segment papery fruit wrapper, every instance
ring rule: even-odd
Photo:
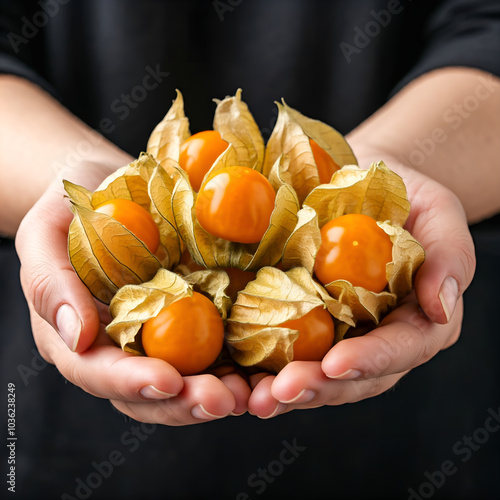
[[[140,331],[143,324],[148,320],[155,317],[165,308],[175,301],[193,294],[193,291],[197,291],[210,298],[219,311],[224,321],[227,317],[231,302],[224,292],[229,283],[228,275],[222,271],[199,271],[184,278],[176,273],[161,268],[151,281],[136,285],[126,285],[117,292],[110,303],[110,312],[113,320],[106,328],[107,334],[126,352],[138,355],[145,355],[140,339]]]
[[[244,166],[255,169],[262,173],[265,146],[261,132],[247,106],[241,99],[242,90],[238,89],[235,96],[228,96],[222,100],[214,100],[217,105],[215,112],[213,124],[213,128],[220,133],[222,138],[234,147],[236,155],[236,161],[235,165]]]
[[[213,129],[219,132],[222,138],[235,149],[235,165],[244,166],[255,169],[261,173],[264,156],[264,143],[260,130],[248,108],[241,98],[242,90],[238,89],[235,96],[228,96],[222,100],[213,100],[217,103],[213,123]],[[184,112],[184,102],[181,92],[177,90],[177,97],[162,121],[155,128],[148,139],[147,151],[164,167],[167,158],[178,162],[182,143],[190,137],[189,122]]]
[[[139,283],[150,280],[161,267],[173,267],[179,262],[182,251],[182,243],[173,224],[173,215],[169,221],[156,210],[149,193],[149,183],[153,176],[160,175],[159,171],[163,170],[150,155],[142,154],[138,159],[119,169],[107,178],[103,182],[93,193],[82,187],[64,180],[64,185],[70,200],[74,217],[69,229],[68,244],[69,258],[77,274],[96,298],[107,304],[120,287],[132,283]],[[117,198],[134,201],[150,212],[159,230],[160,236],[160,244],[154,255],[149,251],[145,244],[119,222],[108,215],[93,211],[102,203]]]
[[[334,299],[317,284],[305,268],[295,268],[286,272],[273,267],[266,267],[258,271],[256,279],[247,284],[244,290],[240,292],[228,319],[228,332],[226,338],[233,359],[242,366],[259,368],[277,373],[287,364],[293,360],[293,344],[299,336],[298,331],[278,326],[285,322],[301,318],[317,307],[327,308],[334,318],[336,334],[342,337],[348,326],[340,318],[351,320],[350,308]]]
[[[367,171],[355,166],[345,166],[334,174],[330,184],[319,185],[305,198],[303,207],[298,214],[299,223],[289,238],[284,248],[282,265],[285,270],[298,265],[304,266],[309,272],[313,274],[314,260],[321,243],[320,228],[334,218],[353,213],[361,213],[376,219],[377,223],[389,236],[393,245],[392,252],[392,261],[386,265],[387,288],[383,292],[376,293],[354,285],[344,280],[337,280],[324,286],[331,297],[348,307],[352,312],[352,322],[344,318],[345,322],[354,326],[359,322],[368,322],[374,325],[404,297],[412,290],[415,273],[424,261],[425,253],[422,247],[403,226],[409,214],[410,208],[403,180],[381,162],[375,162]]]
[[[287,157],[282,157],[275,164],[269,180],[276,192],[275,207],[272,213],[269,227],[259,244],[245,244],[232,242],[217,237],[207,232],[199,223],[196,217],[195,208],[196,195],[191,188],[186,176],[179,175],[172,198],[172,208],[177,228],[193,260],[199,265],[209,268],[236,268],[244,270],[255,271],[265,266],[276,264],[281,258],[284,245],[297,223],[297,213],[300,207],[295,192],[291,186],[283,181],[281,177],[281,172],[286,166],[288,161]],[[230,145],[226,151],[218,158],[205,178],[202,188],[211,174],[219,170],[238,166],[236,150]]]
[[[277,121],[266,147],[263,171],[264,175],[268,175],[278,158],[282,155],[287,155],[290,159],[287,170],[283,173],[283,179],[295,188],[300,202],[320,183],[318,171],[309,140],[314,140],[335,162],[340,167],[350,164],[356,165],[357,161],[349,145],[342,134],[323,122],[306,117],[283,102],[283,104],[276,103],[279,111]]]
[[[180,91],[177,90],[177,96],[172,105],[161,122],[155,127],[148,140],[147,147],[147,152],[153,156],[162,166],[167,159],[171,159],[178,162],[181,144],[190,137],[189,125],[189,121],[185,114],[183,97]]]

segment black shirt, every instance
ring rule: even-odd
[[[359,0],[355,2],[316,0],[227,0],[223,1],[99,0],[53,0],[44,4],[34,1],[2,0],[2,23],[0,29],[0,72],[10,72],[32,79],[53,92],[68,107],[91,126],[98,129],[121,147],[135,155],[145,148],[148,135],[167,110],[178,87],[183,93],[193,132],[211,127],[214,107],[212,99],[234,94],[239,86],[265,137],[269,135],[277,115],[274,101],[283,99],[309,116],[322,120],[346,133],[382,105],[395,90],[422,73],[448,65],[472,66],[500,75],[500,3],[495,0],[447,0],[443,1],[381,0]]]

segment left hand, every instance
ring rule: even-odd
[[[462,295],[471,282],[475,268],[475,253],[464,210],[458,198],[445,187],[422,174],[402,165],[394,159],[386,164],[404,178],[412,211],[404,227],[423,245],[427,258],[417,273],[413,292],[374,329],[363,336],[346,339],[333,346],[321,362],[291,362],[276,375],[255,374],[252,380],[253,390],[248,405],[250,413],[266,419],[296,409],[314,408],[324,405],[339,405],[372,397],[387,391],[412,369],[430,359],[440,351],[453,345],[459,338],[463,313]]]

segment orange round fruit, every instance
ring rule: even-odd
[[[194,134],[183,143],[180,149],[179,164],[183,170],[187,173],[193,190],[198,191],[202,183],[204,177],[218,157],[226,150],[229,145],[227,141],[223,140],[219,132],[212,130],[208,130]]]
[[[328,311],[321,306],[318,306],[310,311],[304,316],[298,319],[285,322],[279,325],[279,326],[288,328],[299,331],[299,335],[293,345],[293,361],[320,361],[333,345],[334,337],[334,323],[332,317]]]
[[[392,261],[392,243],[389,236],[377,224],[374,218],[361,214],[347,214],[334,219],[326,224],[321,229],[322,242],[316,257],[314,271],[319,281],[325,285],[337,280],[347,280],[354,286],[359,286],[374,292],[380,292],[387,286],[386,269],[386,264]]]
[[[310,139],[310,144],[316,165],[318,169],[318,174],[321,185],[322,184],[330,183],[331,177],[340,167],[327,152],[323,149],[312,139]]]
[[[230,241],[240,243],[259,243],[269,226],[271,215],[274,209],[276,193],[266,177],[252,168],[241,166],[235,166],[218,170],[209,177],[198,193],[195,204],[196,216],[201,226],[209,233],[217,237]]]
[[[193,292],[192,296],[179,299],[162,310],[157,316],[146,321],[142,327],[142,342],[144,350],[148,356],[161,359],[169,363],[182,375],[193,375],[201,372],[210,366],[217,358],[223,347],[224,333],[223,321],[215,305],[205,296],[197,292]]]
[[[126,199],[117,199],[108,200],[95,208],[95,212],[103,213],[113,218],[119,222],[145,244],[151,253],[155,253],[160,243],[160,235],[159,230],[150,213],[144,208],[136,202]]]

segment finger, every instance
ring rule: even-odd
[[[200,423],[222,418],[235,411],[235,400],[231,391],[221,380],[212,375],[198,375],[184,378],[184,387],[178,396],[164,401],[135,403],[121,400],[112,400],[113,405],[120,411],[134,419],[142,422],[176,426]]]
[[[286,406],[278,401],[271,393],[271,389],[275,376],[273,375],[267,375],[259,380],[255,386],[248,402],[248,408],[250,413],[263,419],[271,418],[280,414],[286,411]]]
[[[235,400],[235,406],[231,413],[234,416],[239,416],[245,413],[248,408],[248,401],[251,394],[251,390],[246,380],[236,373],[232,373],[222,376],[220,379],[231,392]]]
[[[142,356],[135,356],[124,352],[117,346],[112,343],[102,329],[99,336],[93,347],[82,353],[75,353],[68,350],[64,342],[42,318],[35,316],[33,320],[34,331],[36,331],[35,340],[42,356],[50,362],[55,364],[62,375],[70,382],[95,396],[108,399],[120,399],[130,401],[146,401],[169,398],[178,394],[183,389],[183,380],[180,374],[169,364],[159,359]]]
[[[259,382],[264,378],[270,375],[269,374],[268,372],[259,372],[261,373],[257,373],[250,375],[249,380],[250,386],[253,390]]]
[[[320,362],[293,362],[283,368],[274,380],[271,387],[271,394],[274,399],[285,405],[287,410],[313,408],[325,405],[340,405],[365,399],[379,395],[394,386],[405,373],[398,373],[371,379],[351,381],[347,380],[333,380],[326,377],[322,370]]]
[[[457,197],[452,193],[430,179],[422,189],[427,191],[436,190],[434,195],[425,195],[419,194],[413,205],[413,210],[418,214],[412,222],[411,232],[424,247],[426,254],[426,259],[416,275],[415,288],[418,299],[428,317],[435,322],[444,323],[449,322],[459,298],[471,282],[475,269],[475,256],[474,247],[463,208]],[[424,199],[427,204],[429,199],[434,199],[433,203],[424,206]]]
[[[438,324],[431,321],[422,311],[414,300],[410,300],[395,310],[386,317],[379,327],[360,337],[345,339],[334,346],[325,356],[321,364],[322,369],[325,375],[331,378],[346,380],[375,378],[387,375],[399,373],[415,367],[429,360],[440,350],[452,344],[458,337],[460,332],[462,315],[462,299],[459,299],[458,305],[450,322],[446,324]]]
[[[68,227],[72,217],[71,212],[62,203],[62,192],[58,190],[49,190],[44,195],[23,220],[16,236],[16,246],[21,262],[21,283],[28,302],[32,304],[37,313],[54,328],[72,351],[82,352],[92,344],[99,330],[99,319],[93,298],[74,271],[69,261],[67,251],[67,241]]]

